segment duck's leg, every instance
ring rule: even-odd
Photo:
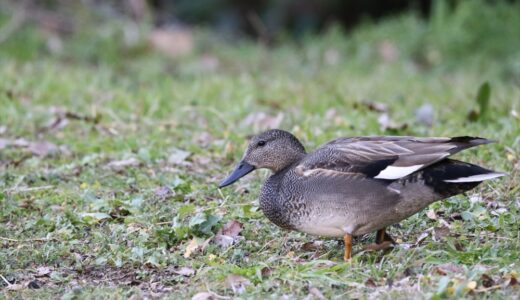
[[[381,228],[383,229],[378,230],[376,234],[376,239],[375,243],[377,244],[381,244],[386,241],[391,243],[392,244],[396,244],[393,238],[386,232],[386,228]]]
[[[391,236],[387,233],[386,232],[386,228],[384,228],[377,231],[375,243],[370,244],[365,246],[365,250],[372,251],[386,250],[387,249],[391,247],[395,242]]]
[[[347,261],[351,259],[352,241],[352,235],[348,234],[345,234],[344,237],[345,248],[344,251],[344,260]]]

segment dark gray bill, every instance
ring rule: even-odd
[[[247,163],[248,162],[241,161],[232,173],[225,179],[220,183],[218,187],[221,188],[225,187],[233,183],[242,177],[253,171],[255,167]]]

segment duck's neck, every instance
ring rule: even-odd
[[[286,217],[283,210],[280,195],[280,187],[282,183],[283,179],[286,174],[291,168],[291,166],[299,161],[299,160],[283,169],[276,172],[267,179],[262,187],[260,195],[260,207],[263,212],[268,219],[280,227],[290,229],[291,227]]]

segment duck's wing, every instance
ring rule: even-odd
[[[338,173],[346,173],[350,176],[359,176],[378,179],[395,180],[406,176],[442,160],[451,155],[468,148],[493,142],[487,139],[467,136],[448,138],[429,138],[386,136],[384,137],[368,137],[342,138],[334,140],[324,145],[309,155],[296,167],[296,171],[302,176],[332,176]]]

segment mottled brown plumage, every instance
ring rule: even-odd
[[[491,171],[469,163],[447,159],[451,155],[465,149],[491,142],[487,139],[470,137],[438,138],[396,137],[361,137],[336,139],[307,154],[301,143],[290,133],[280,130],[269,130],[252,138],[241,162],[232,174],[219,186],[225,187],[257,168],[269,168],[274,174],[265,181],[260,194],[260,207],[269,220],[283,228],[300,231],[320,236],[343,237],[350,246],[351,237],[377,231],[377,242],[393,241],[384,229],[418,212],[433,202],[467,191],[484,180],[499,177],[505,174]],[[350,257],[350,249],[345,249],[345,258]]]

